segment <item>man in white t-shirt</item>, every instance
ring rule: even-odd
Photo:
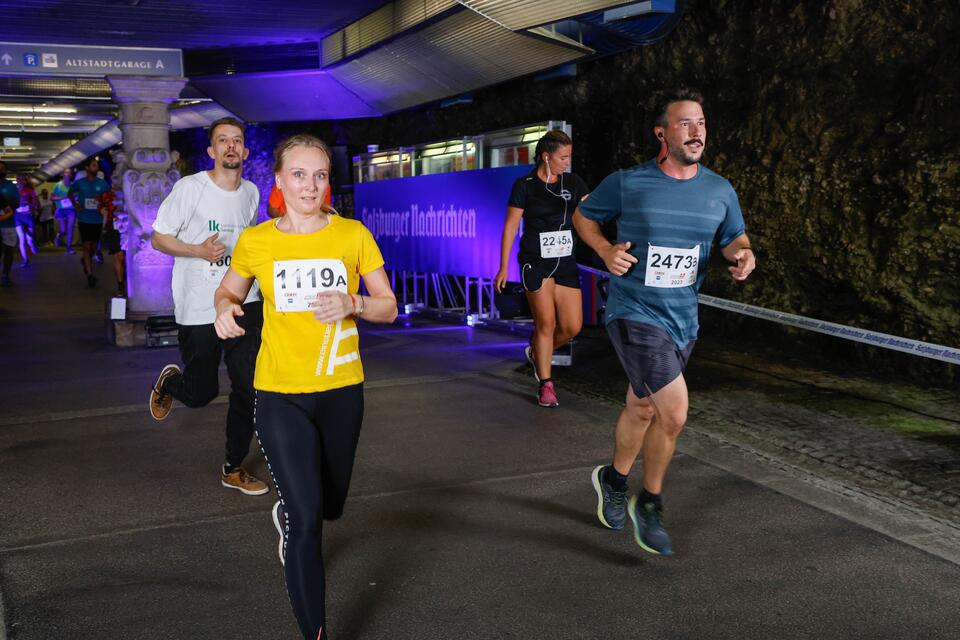
[[[174,398],[191,408],[208,405],[219,393],[218,372],[221,356],[226,364],[231,384],[226,424],[226,453],[221,475],[221,484],[249,495],[261,495],[268,492],[267,485],[247,472],[241,465],[248,453],[254,430],[254,399],[253,378],[263,320],[263,311],[258,288],[252,288],[243,306],[243,315],[238,318],[245,330],[245,336],[220,341],[215,332],[214,294],[231,261],[232,253],[241,232],[256,223],[260,197],[257,186],[241,177],[242,164],[249,152],[244,145],[244,125],[234,118],[222,118],[211,124],[209,154],[214,161],[214,169],[187,176],[178,181],[160,207],[153,226],[152,245],[157,250],[175,257],[172,284],[176,320],[179,326],[179,345],[184,368],[171,364],[161,371],[150,397],[150,414],[159,421],[167,418]]]

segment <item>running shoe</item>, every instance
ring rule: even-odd
[[[538,402],[541,407],[557,407],[559,404],[553,383],[554,382],[548,380],[548,381],[541,383],[538,392]]]
[[[624,529],[626,518],[626,491],[616,491],[603,480],[606,466],[602,465],[594,469],[591,477],[593,486],[598,497],[597,514],[599,520],[603,526],[618,531]]]
[[[272,519],[279,536],[278,549],[278,555],[282,566],[285,565],[284,550],[284,543],[285,539],[284,532],[284,527],[280,524],[281,512],[281,502],[277,500],[272,509]]]
[[[641,548],[653,554],[668,556],[673,555],[671,540],[663,525],[663,516],[662,509],[657,507],[653,502],[638,504],[636,496],[631,496],[627,510],[634,528],[634,539]]]
[[[160,421],[165,419],[171,411],[173,399],[173,394],[162,392],[162,386],[166,379],[174,375],[179,375],[181,371],[180,367],[175,364],[168,364],[162,370],[150,394],[149,408],[151,414],[154,419]]]
[[[540,379],[538,375],[536,364],[534,357],[533,347],[532,344],[524,347],[524,354],[527,360],[531,366],[533,371],[533,375],[536,381],[539,383]]]
[[[266,484],[251,474],[241,467],[237,467],[232,471],[228,473],[224,473],[224,469],[221,470],[221,483],[224,487],[238,490],[246,495],[256,496],[266,494],[269,490]]]

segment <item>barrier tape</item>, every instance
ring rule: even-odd
[[[954,364],[960,364],[960,349],[886,334],[773,310],[719,298],[699,293],[698,299],[701,304],[775,322],[879,347]],[[609,272],[579,265],[582,270],[603,277],[610,277]]]

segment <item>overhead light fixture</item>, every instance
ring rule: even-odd
[[[4,104],[0,106],[0,112],[19,113],[25,113],[29,114],[38,113],[63,114],[73,114],[77,113],[76,107],[60,106],[48,106],[18,105]]]
[[[107,122],[109,119],[101,116],[87,115],[26,115],[22,116],[18,115],[4,115],[0,114],[0,117],[8,119],[22,119],[26,121],[69,121],[97,123],[101,124]]]
[[[62,126],[57,122],[39,122],[17,121],[4,121],[0,120],[0,127],[31,127],[35,128],[40,127],[57,127]]]

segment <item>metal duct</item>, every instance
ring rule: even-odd
[[[429,20],[448,10],[458,7],[457,0],[398,0],[389,4],[323,39],[321,45],[322,65],[326,66],[336,63],[397,35]]]
[[[86,158],[120,143],[122,138],[118,120],[114,119],[71,146],[38,169],[33,175],[40,181],[47,180],[61,174],[65,168],[77,165]],[[170,113],[171,129],[176,130],[206,126],[220,118],[234,115],[218,104],[206,102],[173,109]]]
[[[460,4],[475,12],[512,30],[521,30],[549,24],[570,18],[627,4],[635,4],[637,0],[552,0],[548,2],[541,0],[458,0]]]
[[[458,11],[422,29],[404,34],[328,71],[333,77],[383,114],[501,82],[579,59],[594,52],[570,39],[550,34],[538,37],[513,32],[471,11]]]

